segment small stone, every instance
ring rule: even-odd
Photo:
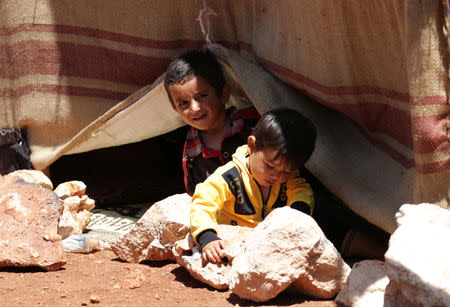
[[[120,285],[121,289],[132,289],[141,287],[145,281],[145,277],[143,273],[139,269],[135,269],[135,271],[133,271],[127,274],[122,280]]]
[[[96,304],[96,303],[100,303],[101,300],[99,296],[97,295],[91,295],[90,298],[90,302]]]
[[[81,197],[85,194],[86,190],[86,186],[83,182],[79,181],[68,181],[70,182],[65,182],[58,185],[58,187],[54,190],[57,195],[61,198],[64,199],[71,196],[77,196]]]

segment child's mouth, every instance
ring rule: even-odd
[[[272,185],[276,182],[274,181],[272,181],[266,180],[266,182],[268,185]]]
[[[206,114],[204,114],[198,117],[193,118],[192,120],[195,121],[199,121],[205,118],[206,116]]]

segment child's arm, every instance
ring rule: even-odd
[[[217,235],[218,228],[216,215],[220,212],[225,202],[234,197],[229,191],[226,183],[221,175],[214,172],[204,183],[198,184],[192,199],[191,209],[190,213],[191,231],[194,241],[200,245],[202,249],[202,256],[205,261],[209,261],[214,263],[221,262],[222,249],[226,246],[224,243]]]
[[[202,252],[202,258],[204,262],[220,263],[222,260],[222,252],[225,247],[225,243],[222,239],[218,237],[215,231],[210,229],[207,229],[201,233],[197,236],[197,240],[201,248]]]
[[[287,189],[286,193],[288,202],[287,205],[294,209],[298,210],[309,215],[312,215],[314,206],[314,201],[312,189],[306,179],[302,178],[297,170],[290,178],[287,183]]]

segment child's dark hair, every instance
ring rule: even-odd
[[[294,109],[281,108],[265,112],[259,120],[252,133],[256,140],[255,147],[255,151],[259,151],[268,148],[278,151],[274,159],[280,158],[294,168],[302,167],[308,160],[312,154],[315,146],[316,134],[316,130],[312,122]]]
[[[173,107],[174,103],[170,94],[169,88],[173,85],[183,83],[194,77],[200,76],[208,82],[215,90],[218,96],[221,96],[225,81],[223,71],[214,54],[206,49],[202,50],[189,50],[170,63],[165,75],[164,84],[166,90]]]

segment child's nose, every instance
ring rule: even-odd
[[[269,173],[271,180],[277,180],[279,178],[280,172],[276,170],[273,170]]]
[[[272,178],[277,181],[281,178],[283,177],[283,171],[279,170],[274,170],[274,172],[272,174]]]
[[[200,110],[200,103],[194,99],[191,102],[190,107],[193,112],[197,112],[196,111]]]

